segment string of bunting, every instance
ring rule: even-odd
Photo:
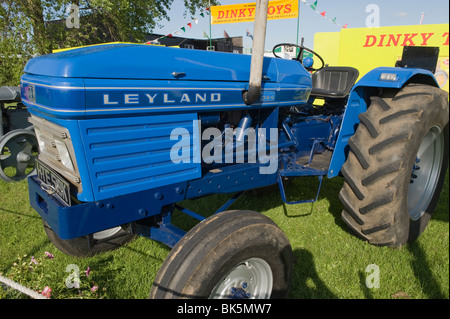
[[[176,36],[181,34],[181,31],[186,32],[187,29],[188,31],[187,26],[190,30],[192,28],[193,24],[198,24],[199,21],[198,18],[195,18],[185,25],[181,27],[177,30],[164,36],[162,36],[156,39],[146,42],[146,44],[158,44],[159,39],[160,40],[163,40],[167,38],[172,38],[175,34]],[[201,18],[202,17],[206,17],[204,13],[200,13]],[[209,9],[208,7],[207,10]]]
[[[326,16],[326,11],[321,12],[317,10],[318,2],[319,1],[316,1],[312,4],[308,3],[306,0],[302,0],[302,2],[308,6],[313,10],[319,15],[320,15],[331,22],[343,28],[347,28],[348,26],[348,24],[342,25],[336,22],[336,17],[335,17],[332,19]]]
[[[164,36],[162,36],[156,39],[146,42],[146,44],[156,44],[160,41],[158,40],[163,40],[166,38],[171,38],[175,35],[180,35],[181,31],[186,32],[187,28],[191,29],[193,25],[193,23],[198,24],[198,18],[194,18],[194,19],[185,25],[181,27],[177,30]],[[337,22],[335,17],[332,19],[326,16],[326,11],[321,12],[317,10],[318,2],[318,0],[317,0],[312,4],[308,3],[306,0],[301,0],[302,2],[308,6],[313,10],[319,15],[333,23],[343,28],[347,28],[349,24],[342,25]],[[200,13],[201,18],[202,17],[206,17],[204,13]],[[209,38],[208,36],[204,31],[204,36]],[[248,31],[247,32],[247,36],[251,36]],[[206,11],[209,11],[209,8],[206,8]]]

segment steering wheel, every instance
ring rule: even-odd
[[[299,49],[298,55],[293,59],[298,61],[303,65],[302,57],[304,51],[310,52],[320,60],[322,64],[320,68],[316,68],[310,67],[305,66],[305,69],[309,71],[317,71],[322,69],[325,65],[323,58],[317,53],[310,49],[304,46],[288,43],[281,43],[276,45],[273,49],[273,53],[275,57],[280,58],[284,58],[278,55],[277,54],[276,49],[282,47],[284,48],[284,52],[296,52],[293,50]]]

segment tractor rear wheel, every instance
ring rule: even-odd
[[[154,281],[150,294],[150,298],[160,299],[197,298],[226,299],[255,299],[282,298],[287,296],[293,269],[293,257],[290,243],[284,234],[272,220],[262,214],[252,211],[225,211],[212,216],[201,222],[191,229],[174,247],[165,260]]]
[[[342,217],[346,224],[360,236],[373,244],[400,247],[414,240],[424,231],[439,198],[448,165],[449,143],[449,115],[448,94],[440,89],[426,85],[410,84],[393,95],[377,96],[371,97],[371,103],[367,111],[359,115],[360,123],[354,136],[349,139],[350,152],[341,172],[346,180],[339,196],[344,206]]]

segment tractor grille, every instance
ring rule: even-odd
[[[34,126],[35,131],[39,145],[39,160],[40,160],[69,181],[78,189],[78,193],[82,191],[81,185],[81,181],[69,131],[65,128],[59,126],[44,119],[32,115],[30,121]]]
[[[199,157],[200,151],[198,139],[199,129],[196,125],[197,114],[186,114],[149,116],[79,121],[79,126],[83,142],[87,165],[90,175],[93,192],[96,200],[108,198],[163,186],[178,182],[201,177],[200,161],[194,163],[193,158]],[[176,163],[171,160],[171,149],[176,143],[180,143],[181,136],[176,134],[174,139],[172,132],[181,129],[185,135],[184,146],[187,156],[182,162]]]

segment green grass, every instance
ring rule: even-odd
[[[339,298],[384,299],[403,298],[420,299],[449,298],[449,185],[447,172],[444,188],[434,215],[426,230],[417,241],[400,249],[373,246],[355,237],[340,219],[342,206],[337,197],[342,183],[340,178],[325,181],[318,201],[312,204],[284,205],[275,186],[250,192],[239,199],[230,209],[250,209],[259,211],[273,219],[290,239],[296,260],[290,298]],[[144,238],[139,238],[118,250],[83,259],[66,256],[55,248],[46,237],[40,217],[29,205],[26,181],[7,184],[0,180],[0,274],[8,276],[28,287],[41,291],[48,285],[52,290],[52,298],[100,298],[135,299],[147,298],[154,278],[170,250],[163,245]],[[216,195],[196,201],[186,201],[186,206],[208,216],[228,198],[224,195]],[[309,179],[297,179],[286,188],[293,197],[313,198],[316,182]],[[65,285],[65,280],[72,272],[66,272],[68,265],[77,265],[80,270],[81,285],[79,289],[68,289]],[[366,277],[372,273],[365,270],[372,264],[379,266],[379,288],[366,288]],[[19,293],[2,288],[0,284],[0,298],[25,298]],[[179,217],[177,222],[184,227],[190,227],[193,223],[189,218]],[[44,256],[47,251],[54,255],[53,260]],[[89,277],[84,276],[84,271],[89,267],[91,271]],[[32,255],[40,265],[31,264]],[[95,293],[90,290],[94,285],[99,287]]]

